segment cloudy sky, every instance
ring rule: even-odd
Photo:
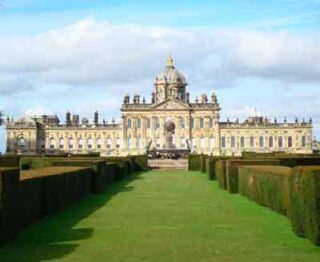
[[[176,66],[187,78],[192,99],[204,93],[216,92],[222,108],[222,118],[243,120],[256,108],[261,115],[281,120],[285,117],[292,121],[297,117],[301,120],[312,117],[314,121],[314,135],[320,138],[320,19],[320,0],[214,1],[156,1],[137,1],[67,0],[0,0],[0,109],[6,115],[16,118],[24,114],[57,114],[63,122],[66,110],[91,118],[95,110],[99,111],[102,119],[120,118],[120,108],[124,94],[140,93],[149,101],[155,77],[164,66],[168,54],[172,54]],[[4,130],[2,126],[0,133],[0,151],[5,148]]]

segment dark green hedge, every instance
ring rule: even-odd
[[[200,162],[201,160],[201,155],[191,154],[188,157],[188,170],[192,171],[193,170],[200,170],[201,166]]]
[[[226,159],[218,159],[220,160],[216,161],[215,168],[215,172],[216,178],[220,187],[223,189],[226,189]]]
[[[200,158],[200,169],[202,173],[206,173],[206,160],[207,160],[209,156],[207,155],[202,154]]]
[[[3,156],[5,157],[0,157],[0,167],[19,167],[20,159],[20,157],[18,156]]]
[[[238,193],[238,169],[240,165],[278,165],[280,164],[279,160],[267,159],[230,159],[225,162],[226,166],[225,170],[226,170],[225,174],[226,178],[226,190],[231,193]]]
[[[216,161],[217,163],[218,159],[212,157],[208,157],[206,160],[206,170],[208,177],[209,180],[215,180],[216,178],[215,167],[216,169]]]
[[[85,196],[91,193],[92,173],[92,168],[84,168],[76,171],[71,171],[54,175],[46,176],[45,173],[41,176],[20,181],[19,209],[20,217],[20,226],[24,227],[33,223],[45,216],[56,212],[70,205]],[[40,168],[38,172],[42,172]]]
[[[16,236],[18,232],[19,216],[17,213],[18,207],[18,200],[17,196],[19,192],[19,169],[15,168],[5,169],[1,168],[0,171],[0,244],[12,241]]]
[[[310,166],[312,167],[298,167],[293,170],[293,174],[290,180],[291,191],[290,192],[291,205],[290,216],[292,227],[295,234],[301,237],[305,237],[317,245],[320,245],[320,167]]]
[[[291,174],[291,168],[279,166],[239,166],[239,193],[245,196],[250,199],[255,201],[261,205],[265,206],[282,214],[287,215],[290,209],[290,197],[289,199],[290,186],[289,182]]]

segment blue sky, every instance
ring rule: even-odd
[[[185,74],[193,98],[204,92],[217,92],[222,108],[222,116],[243,119],[256,107],[261,114],[273,118],[314,118],[315,135],[320,137],[318,110],[320,103],[320,53],[319,49],[320,7],[320,0],[222,1],[155,1],[47,0],[0,0],[0,109],[5,113],[16,118],[26,113],[57,113],[63,121],[65,111],[69,110],[91,118],[93,111],[99,110],[102,118],[110,119],[114,116],[120,118],[119,108],[125,93],[133,94],[138,92],[150,99],[154,78],[164,65],[167,54],[172,53],[177,68]],[[4,149],[4,139],[0,139],[0,149]],[[3,127],[0,136],[4,137]]]

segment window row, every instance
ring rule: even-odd
[[[190,128],[195,128],[196,126],[200,128],[205,128],[205,123],[204,118],[200,118],[196,120],[198,120],[198,122],[193,118],[191,118],[190,121]],[[134,119],[136,120],[129,118],[127,120],[127,128],[133,128],[133,121],[135,121],[135,126],[136,128],[140,128],[142,127],[141,120],[140,118]],[[160,119],[157,117],[153,118],[153,127],[157,129],[158,128],[160,128]],[[185,128],[186,126],[186,122],[184,118],[180,118],[179,123],[179,127],[181,128]],[[151,119],[147,117],[146,122],[146,128],[151,128]],[[214,124],[214,119],[211,117],[209,120],[209,128],[213,128]],[[194,122],[197,122],[197,125],[195,125],[196,123]]]
[[[94,144],[96,143],[96,148],[99,149],[105,148],[109,149],[112,148],[112,139],[106,139],[104,143],[101,138],[96,139],[94,143],[94,140],[92,138],[84,139],[81,138],[77,140],[77,148],[82,150],[85,146],[86,143],[87,148],[90,149],[94,148]],[[50,138],[49,143],[50,150],[51,149],[55,149],[57,145],[59,149],[60,148],[61,149],[65,148],[74,149],[76,145],[76,140],[72,138],[67,139],[61,138],[57,140],[54,138]],[[115,142],[115,146],[116,148],[120,148],[120,139],[116,137]],[[58,141],[58,145],[57,144]]]
[[[292,148],[294,143],[293,138],[294,137],[290,136],[286,140],[281,136],[276,139],[275,138],[271,136],[266,138],[262,136],[261,136],[257,138],[252,136],[248,138],[241,136],[239,145],[237,145],[235,136],[231,136],[230,139],[230,147],[233,148],[240,146],[242,148],[248,146],[252,148],[256,147],[258,144],[258,147],[262,148],[263,147],[268,147],[272,148],[276,146],[280,148],[286,148],[284,147]],[[227,137],[223,136],[221,138],[221,147],[223,148],[227,147],[226,138]],[[306,136],[302,136],[301,139],[301,145],[302,147],[306,147]],[[248,141],[249,145],[247,145],[247,140],[250,140]]]

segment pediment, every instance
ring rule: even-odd
[[[190,109],[189,105],[181,102],[177,100],[168,99],[152,106],[151,109],[156,110],[186,110]]]

